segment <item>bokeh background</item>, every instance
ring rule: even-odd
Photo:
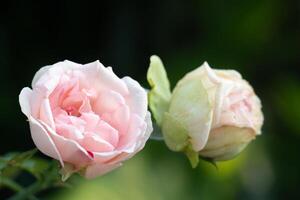
[[[28,0],[2,2],[0,8],[0,118],[1,124],[0,155],[11,151],[24,151],[34,147],[25,117],[20,111],[18,103],[18,94],[23,87],[30,85],[33,75],[40,67],[67,59],[81,63],[88,63],[98,59],[107,66],[113,66],[114,70],[120,77],[128,75],[141,82],[144,87],[148,87],[145,79],[150,56],[154,54],[161,55],[173,86],[187,72],[207,61],[215,68],[236,69],[252,84],[262,101],[265,120],[262,135],[249,145],[247,149],[234,160],[218,164],[218,170],[208,163],[202,161],[197,169],[192,169],[183,155],[169,151],[163,142],[149,141],[143,151],[113,172],[92,181],[86,181],[77,177],[71,189],[52,189],[39,195],[40,199],[58,200],[135,199],[139,200],[158,199],[250,199],[299,199],[300,173],[300,80],[299,76],[300,58],[300,0],[262,0],[240,1],[235,0],[185,1],[174,0],[128,1],[100,1],[96,3],[76,0],[63,0],[41,1]]]

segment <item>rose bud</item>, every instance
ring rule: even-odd
[[[41,68],[35,75],[32,82],[32,89],[27,87],[23,88],[19,96],[19,102],[23,113],[28,117],[32,139],[39,150],[46,155],[58,160],[61,164],[65,176],[69,175],[73,172],[79,172],[87,178],[93,178],[108,172],[121,165],[121,163],[134,155],[143,148],[152,131],[152,126],[150,114],[147,110],[147,95],[145,90],[134,80],[129,77],[119,78],[115,75],[110,67],[106,68],[98,61],[83,65],[68,61],[65,61]]]
[[[178,82],[172,94],[167,112],[164,114],[164,118],[162,122],[162,130],[166,143],[171,150],[178,151],[184,151],[190,159],[193,167],[197,166],[199,154],[202,157],[212,161],[219,161],[231,159],[243,150],[251,140],[255,139],[256,135],[260,134],[263,121],[263,117],[260,101],[247,81],[243,80],[241,76],[237,71],[231,70],[212,70],[206,62],[202,66],[187,74]]]

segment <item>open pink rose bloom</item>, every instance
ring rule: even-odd
[[[121,165],[121,162],[131,157],[143,148],[152,131],[152,127],[150,114],[147,110],[147,96],[146,92],[138,83],[129,77],[119,78],[115,75],[110,67],[106,68],[98,61],[84,65],[68,61],[65,61],[41,68],[36,74],[32,82],[32,89],[27,87],[22,90],[19,97],[22,112],[28,117],[32,138],[35,144],[40,151],[49,156],[60,161],[62,167],[71,164],[72,170],[81,172],[86,178],[92,178],[103,174]]]

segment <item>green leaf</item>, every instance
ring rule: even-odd
[[[13,161],[17,163],[20,162],[21,162],[32,157],[33,155],[37,153],[37,149],[36,148],[25,152],[24,152],[17,154],[13,159]]]
[[[0,175],[3,176],[15,176],[20,170],[20,168],[19,168],[21,164],[22,163],[26,160],[31,158],[37,151],[37,149],[34,149],[32,150],[20,153],[12,152],[0,157]]]
[[[168,110],[170,98],[171,98],[170,84],[165,69],[161,60],[158,56],[153,55],[150,59],[150,65],[147,74],[147,78],[148,82],[151,87],[151,89],[148,94],[149,104],[149,106],[156,121],[156,122],[159,126],[161,125],[164,113]]]
[[[21,185],[20,185],[14,181],[8,178],[1,176],[0,179],[0,188],[3,187],[9,188],[10,189],[16,192],[18,192],[22,190],[23,189]]]
[[[0,188],[3,187],[9,188],[10,189],[15,192],[20,193],[21,193],[26,189],[24,188],[20,185],[14,181],[8,178],[2,177],[0,177]],[[31,200],[37,200],[37,198],[33,195],[27,195],[29,196],[25,197],[26,199]]]
[[[34,175],[37,179],[40,179],[43,173],[48,169],[49,165],[48,161],[42,159],[36,158],[33,158],[26,160],[22,162],[19,166],[21,169],[25,170],[30,173]]]
[[[58,165],[57,161],[51,161],[53,162],[49,162],[49,164],[46,170],[45,169],[41,175],[41,179],[38,180],[29,186],[25,188],[24,188],[17,193],[8,199],[11,200],[24,200],[29,198],[27,197],[32,197],[38,193],[49,188],[56,186],[60,181],[59,179],[60,177],[58,173],[58,169],[59,163]]]
[[[41,174],[48,168],[48,162],[45,160],[31,157],[37,152],[37,148],[32,150],[20,153],[9,153],[1,157],[0,158],[0,172],[2,176],[5,176],[10,177],[14,176],[22,170],[24,170],[32,174],[37,178],[39,179]]]
[[[11,160],[16,157],[17,153],[9,153],[1,157],[0,158],[0,174],[4,168],[5,169],[8,165],[9,166]]]

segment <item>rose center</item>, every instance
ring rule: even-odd
[[[81,114],[75,106],[67,106],[64,110],[66,111],[68,115],[73,116],[80,117],[81,115]]]

